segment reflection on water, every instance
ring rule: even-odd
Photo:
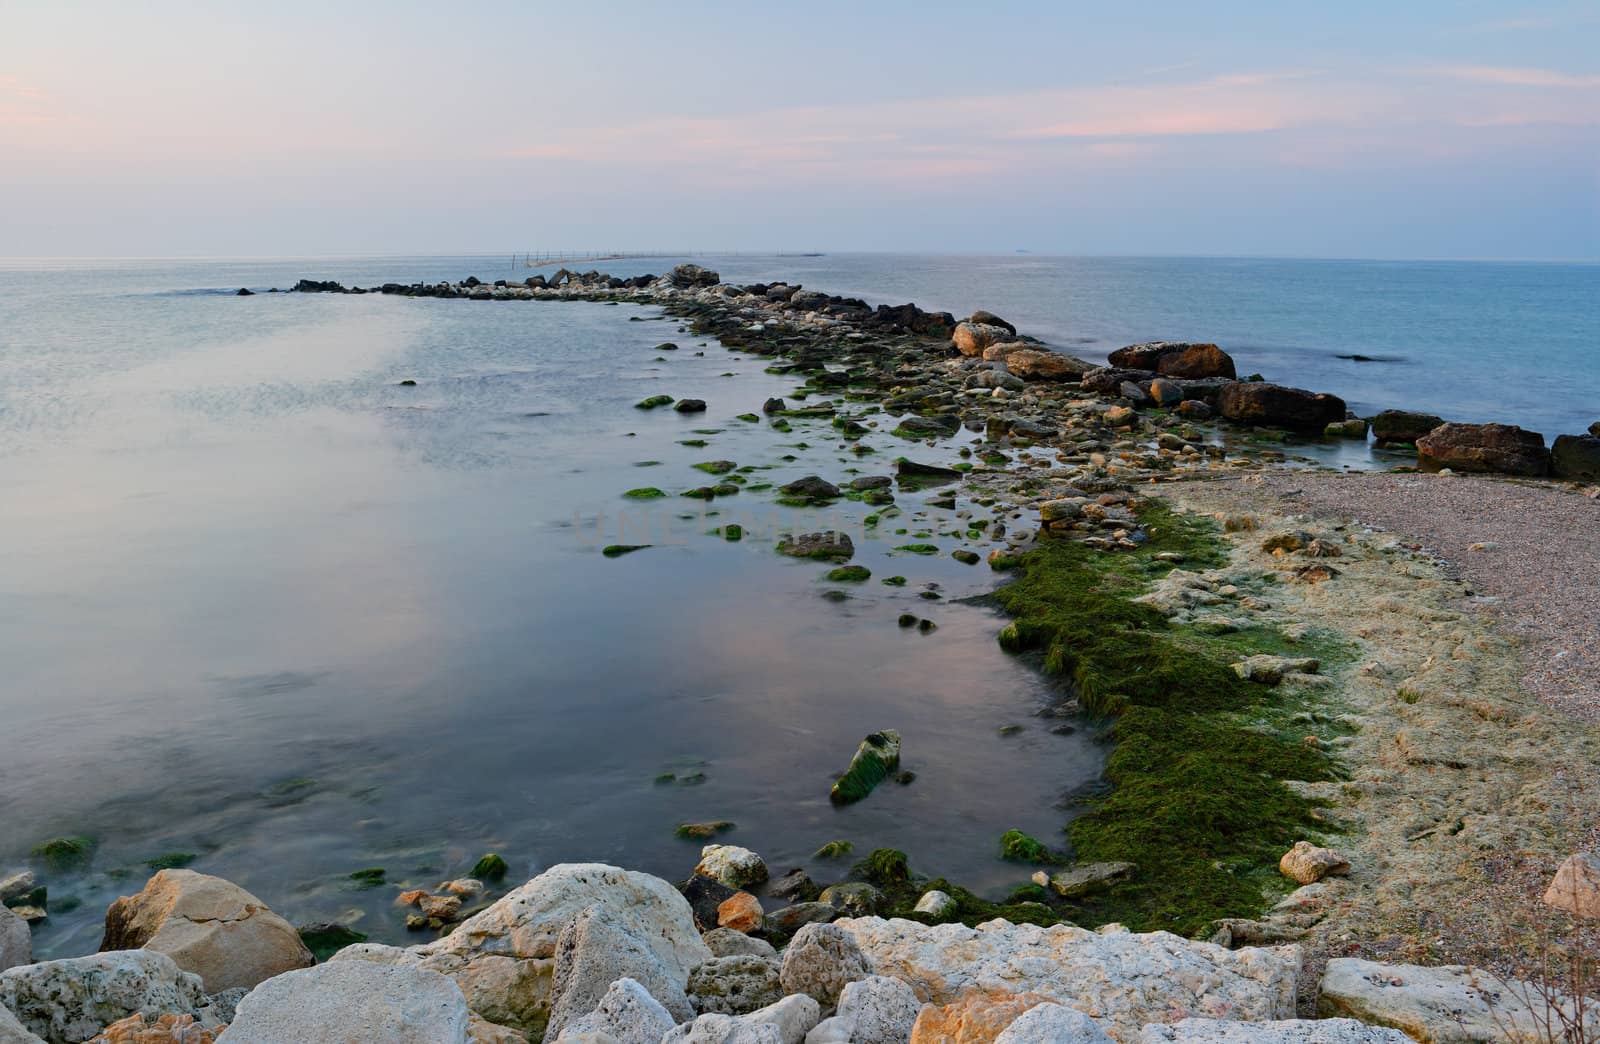
[[[1,530],[0,872],[21,865],[37,840],[70,833],[99,841],[89,872],[50,878],[53,914],[36,938],[43,956],[93,950],[104,905],[173,853],[249,887],[295,922],[355,916],[376,939],[401,936],[387,889],[357,891],[344,877],[355,868],[384,865],[392,882],[433,885],[493,848],[506,854],[518,876],[562,860],[600,858],[681,878],[695,862],[697,846],[672,836],[677,822],[725,818],[780,871],[834,838],[907,849],[915,865],[1002,892],[1024,873],[993,858],[998,836],[1012,826],[1054,837],[1059,796],[1097,776],[1100,757],[1085,734],[1053,734],[1047,685],[997,649],[993,614],[952,600],[993,583],[985,570],[891,551],[895,539],[864,543],[856,562],[910,579],[905,589],[868,582],[840,604],[823,599],[822,568],[774,555],[770,540],[721,541],[698,500],[659,501],[679,541],[609,560],[572,521],[631,508],[618,494],[647,482],[674,492],[704,484],[694,461],[733,459],[772,483],[859,466],[819,429],[781,437],[734,418],[791,387],[755,360],[691,342],[645,309],[269,295],[156,294],[177,285],[292,284],[304,263],[261,271],[131,266],[108,274],[6,272],[0,370]],[[827,802],[828,787],[866,731],[899,728],[915,781],[841,810]],[[631,407],[655,392],[706,398],[712,409],[695,417]],[[937,620],[932,636],[896,626],[905,610]],[[357,278],[439,277],[411,263]],[[764,517],[770,495],[751,491],[729,502]],[[862,468],[883,471],[897,443],[875,435],[884,451]],[[670,358],[651,349],[671,335],[684,343]],[[939,584],[943,600],[921,600],[924,584]]]

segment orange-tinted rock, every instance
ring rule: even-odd
[[[109,1025],[88,1044],[215,1044],[216,1036],[225,1027],[209,1030],[196,1023],[192,1014],[164,1014],[148,1022],[141,1012]]]
[[[1542,434],[1511,425],[1445,423],[1417,440],[1419,467],[1426,471],[1438,471],[1447,467],[1455,471],[1496,473],[1542,477],[1549,469],[1550,455],[1545,446]]]
[[[416,889],[400,893],[396,900],[397,905],[406,906],[415,906],[423,899],[427,897],[429,893],[425,890],[421,889]]]
[[[910,1038],[910,1044],[989,1044],[1016,1019],[1036,1005],[1053,1001],[1050,997],[1032,993],[1017,994],[994,991],[969,993],[955,1002],[945,1005],[924,1007],[917,1019]]]
[[[1027,380],[1074,381],[1096,367],[1091,364],[1067,355],[1045,349],[1022,347],[1010,352],[1004,357],[1007,369],[1014,375]]]
[[[1014,337],[1013,333],[1003,327],[971,322],[957,324],[951,338],[962,355],[979,356],[987,346],[1010,340]]]
[[[719,927],[724,927],[746,933],[754,931],[761,926],[764,914],[760,901],[753,895],[741,890],[719,904],[717,908],[717,922]]]

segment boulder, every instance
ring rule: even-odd
[[[966,321],[975,324],[1000,327],[1006,330],[1013,338],[1017,332],[1014,325],[991,312],[984,310],[976,310]]]
[[[884,893],[868,882],[846,881],[828,887],[819,894],[819,902],[827,904],[844,916],[869,916],[883,912],[889,902]]]
[[[682,413],[690,413],[705,412],[707,408],[706,403],[702,400],[689,398],[685,398],[678,401],[674,406],[675,411]]]
[[[1434,415],[1402,410],[1385,410],[1370,418],[1369,421],[1374,439],[1379,444],[1397,443],[1410,444],[1445,423],[1443,419]]]
[[[1328,424],[1344,420],[1346,409],[1344,401],[1336,396],[1256,381],[1237,381],[1224,385],[1219,394],[1219,409],[1222,417],[1235,422],[1263,426],[1281,427],[1320,435]]]
[[[1561,435],[1555,439],[1551,453],[1551,471],[1555,476],[1568,479],[1591,482],[1600,481],[1600,436]]]
[[[991,989],[974,989],[948,1004],[928,1004],[920,1012],[911,1034],[910,1044],[990,1044],[1023,1015],[1041,1005],[1061,1006],[1049,998],[1031,993],[1015,993],[1003,988]]]
[[[1068,355],[1046,349],[1023,347],[1004,355],[1007,370],[1012,374],[1025,380],[1046,381],[1077,381],[1085,374],[1095,369],[1094,365]]]
[[[420,967],[382,966],[362,961],[336,962],[282,974],[259,985],[241,1001],[224,1038],[228,1044],[283,1044],[288,1041],[384,1041],[393,1044],[468,1044],[469,1009],[461,990],[447,977]]]
[[[825,1007],[835,1006],[845,986],[873,974],[873,965],[864,955],[853,934],[833,924],[812,923],[801,927],[785,951],[780,971],[781,986],[785,994],[805,994]]]
[[[635,937],[623,920],[624,913],[596,903],[579,913],[559,934],[555,953],[547,1036],[558,1037],[563,1029],[597,1009],[611,984],[622,978],[633,979],[653,996],[678,1022],[692,1017],[694,1012],[685,993],[687,978],[678,978],[676,968],[669,968],[658,953],[649,947],[652,940]]]
[[[345,947],[331,961],[361,960],[389,964],[417,964],[452,977],[464,993],[473,1012],[536,1038],[543,1032],[549,1013],[557,943],[564,927],[592,904],[605,907],[617,927],[650,950],[681,991],[691,969],[712,956],[696,931],[688,901],[669,883],[652,876],[601,864],[560,864],[522,885],[435,942],[405,950],[368,944]]]
[[[995,1039],[995,1044],[1114,1044],[1111,1038],[1093,1018],[1073,1008],[1052,1002],[1034,1006],[1015,1019]]]
[[[1425,967],[1374,962],[1353,958],[1330,959],[1321,980],[1316,1012],[1322,1017],[1345,1017],[1402,1031],[1417,1040],[1446,1044],[1509,1040],[1530,1042],[1550,1040],[1543,1027],[1560,1024],[1559,1015],[1546,1011],[1539,988],[1525,983],[1501,981],[1488,972],[1461,966]],[[1591,1002],[1587,1018],[1587,1040],[1600,1032],[1600,1014]],[[1560,999],[1568,1018],[1577,1019],[1577,1010],[1569,999]],[[1536,1008],[1530,1008],[1527,998],[1539,998]]]
[[[19,966],[32,963],[32,943],[31,930],[26,920],[7,907],[0,905],[0,972]]]
[[[764,917],[763,930],[766,934],[787,935],[796,932],[806,924],[830,922],[838,916],[838,911],[831,903],[816,901],[795,904],[772,911]]]
[[[1368,1026],[1352,1019],[1333,1018],[1317,1020],[1294,1019],[1275,1022],[1246,1022],[1205,1019],[1185,1019],[1175,1024],[1146,1026],[1137,1044],[1411,1044],[1411,1038],[1395,1029]]]
[[[760,929],[764,920],[764,910],[759,899],[748,892],[739,891],[718,905],[717,914],[717,926],[743,932],[753,932]]]
[[[0,904],[20,899],[32,892],[37,885],[36,876],[32,870],[25,870],[7,876],[0,880]]]
[[[1163,378],[1157,378],[1149,383],[1145,393],[1158,407],[1174,407],[1186,400],[1186,394],[1183,388],[1174,381]]]
[[[675,1026],[676,1020],[643,986],[633,979],[624,977],[609,986],[595,1010],[572,1023],[559,1039],[570,1041],[585,1034],[604,1034],[618,1044],[659,1044],[663,1036]]]
[[[780,487],[780,492],[790,496],[816,500],[821,499],[832,499],[840,496],[839,488],[818,476],[812,475],[794,481]]]
[[[1071,898],[1106,888],[1131,876],[1137,869],[1137,864],[1119,861],[1107,861],[1074,866],[1070,869],[1048,876],[1049,887],[1061,896]]]
[[[1010,340],[1015,336],[1014,331],[1001,326],[969,322],[964,322],[956,325],[952,335],[952,339],[957,349],[965,356],[978,356],[990,345]]]
[[[767,881],[768,869],[759,855],[748,849],[731,845],[711,844],[703,847],[700,861],[694,873],[712,878],[731,888],[740,889]]]
[[[207,999],[199,976],[182,971],[167,954],[143,950],[130,950],[31,964],[0,972],[0,1006],[10,1010],[28,1031],[52,1044],[85,1041],[110,1024],[136,1013],[152,1019],[166,1013],[193,1015],[214,1026],[216,1021],[208,1019]]]
[[[1280,858],[1279,871],[1302,885],[1312,884],[1331,874],[1336,875],[1349,873],[1350,865],[1348,859],[1335,851],[1302,840],[1296,842],[1291,849]]]
[[[691,263],[685,263],[674,267],[666,278],[671,286],[682,289],[688,289],[714,286],[721,282],[720,275],[716,272]]]
[[[740,955],[712,959],[699,966],[690,974],[687,991],[690,1004],[696,1013],[747,1014],[768,1006],[783,998],[784,992],[780,984],[780,963],[776,958]]]
[[[854,555],[853,542],[848,534],[842,531],[826,531],[799,535],[791,534],[782,538],[777,548],[780,553],[793,557],[835,560],[847,560]]]
[[[6,1007],[0,1004],[0,1044],[43,1044],[42,1039],[26,1029]]]
[[[872,971],[906,981],[931,1003],[945,1006],[971,992],[1029,993],[1094,1012],[1113,1036],[1131,1041],[1145,1024],[1195,1016],[1269,1020],[1294,1016],[1299,957],[1298,948],[1230,950],[1167,933],[1093,932],[1067,924],[1045,927],[994,920],[972,928],[957,924],[930,926],[901,919],[862,918],[841,920],[831,927],[854,938]]]
[[[1588,434],[1596,437],[1600,437],[1600,421],[1597,421],[1589,426],[1588,430]]]
[[[896,979],[875,975],[846,984],[838,1001],[837,1017],[848,1023],[850,1044],[906,1044],[923,1004],[909,985]]]
[[[796,868],[770,884],[766,894],[774,898],[795,901],[810,901],[816,899],[821,889],[802,868]]]
[[[1235,363],[1228,354],[1213,343],[1163,342],[1148,342],[1119,349],[1108,356],[1109,363],[1115,367],[1156,372],[1166,376],[1191,379],[1219,377],[1231,379],[1236,377]]]
[[[1089,370],[1079,380],[1081,389],[1097,394],[1111,396],[1120,396],[1122,387],[1125,383],[1132,383],[1136,386],[1154,379],[1157,375],[1152,371],[1131,369],[1119,367],[1100,367]]]
[[[745,955],[776,958],[778,953],[769,942],[732,929],[719,927],[703,934],[702,939],[715,957],[721,957]]]
[[[1550,456],[1541,434],[1510,425],[1445,423],[1417,440],[1419,468],[1426,471],[1438,471],[1445,468],[1460,472],[1478,472],[1542,477],[1548,470]]]
[[[311,966],[315,960],[294,928],[251,893],[224,879],[184,869],[165,869],[152,876],[139,893],[117,899],[108,909],[100,951],[143,949],[169,954],[181,969],[198,974],[211,994],[236,987],[250,988],[280,973]]]
[[[957,909],[957,904],[953,897],[943,891],[935,889],[924,893],[919,898],[914,908],[915,912],[923,913],[936,918],[942,918],[953,915]]]
[[[1566,859],[1559,867],[1543,897],[1543,902],[1553,907],[1566,910],[1583,918],[1600,918],[1600,858],[1590,854],[1578,853]]]

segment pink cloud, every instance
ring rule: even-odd
[[[1600,75],[1572,75],[1546,69],[1487,66],[1450,66],[1436,70],[1441,74],[1451,78],[1503,86],[1554,88],[1600,88]]]

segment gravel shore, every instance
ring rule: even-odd
[[[1565,486],[1476,476],[1378,473],[1268,472],[1207,482],[1209,494],[1237,504],[1239,510],[1262,509],[1344,519],[1384,530],[1437,556],[1478,595],[1476,604],[1497,617],[1501,630],[1522,640],[1525,660],[1524,685],[1547,704],[1588,720],[1600,720],[1600,501],[1591,492]]]

